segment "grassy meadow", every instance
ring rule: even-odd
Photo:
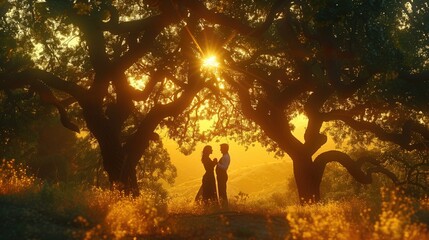
[[[242,192],[230,197],[230,210],[224,211],[213,208],[204,208],[196,204],[190,196],[172,196],[168,199],[160,199],[155,195],[143,192],[137,199],[124,196],[120,193],[89,186],[54,184],[43,182],[29,175],[25,167],[16,163],[3,161],[0,170],[0,239],[180,239],[361,239],[429,239],[428,225],[429,221],[429,197],[418,199],[407,197],[399,189],[382,189],[380,193],[381,201],[356,198],[350,198],[346,200],[328,202],[306,206],[301,206],[287,200],[287,194],[275,194],[265,198],[254,198]]]

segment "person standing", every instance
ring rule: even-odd
[[[218,200],[216,188],[216,182],[214,173],[214,169],[217,163],[217,159],[212,160],[210,157],[213,151],[211,146],[209,144],[203,148],[202,156],[201,160],[205,169],[205,174],[203,175],[201,188],[197,194],[196,201],[202,200],[204,204],[208,205],[209,204],[218,205]]]
[[[227,184],[228,176],[227,171],[230,164],[229,145],[225,143],[224,143],[220,145],[220,150],[222,154],[222,156],[217,164],[216,169],[217,180],[219,197],[220,204],[223,209],[227,209],[228,207],[227,190]]]

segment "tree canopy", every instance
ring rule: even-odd
[[[340,142],[352,137],[356,140],[375,139],[393,143],[408,151],[427,151],[428,138],[427,111],[428,88],[427,65],[428,28],[419,20],[427,18],[427,6],[422,2],[390,1],[389,3],[373,1],[292,1],[278,11],[277,17],[268,30],[269,35],[261,41],[232,41],[228,47],[225,63],[228,67],[223,76],[238,95],[244,116],[258,124],[268,137],[293,159],[295,177],[300,197],[306,201],[320,199],[319,187],[326,164],[335,161],[343,165],[356,180],[362,183],[372,183],[372,173],[382,172],[397,184],[421,184],[399,178],[379,159],[375,159],[368,152],[353,160],[346,152],[335,150],[316,153],[327,141],[328,132]],[[304,114],[308,119],[303,142],[294,136],[291,121],[297,114]],[[427,160],[421,159],[416,165],[425,166],[419,179],[427,184]]]
[[[334,150],[318,153],[330,134],[338,141],[370,142],[375,139],[395,144],[407,151],[426,151],[429,138],[428,123],[428,27],[424,24],[428,18],[428,5],[423,1],[366,1],[360,0],[288,1],[242,0],[236,1],[214,0],[133,0],[129,1],[109,0],[79,0],[10,1],[0,4],[1,16],[0,87],[5,93],[18,89],[37,94],[41,100],[56,106],[63,126],[75,131],[86,128],[98,142],[104,166],[111,183],[128,192],[138,194],[136,167],[151,141],[159,141],[157,130],[161,127],[168,127],[170,136],[183,145],[191,144],[183,150],[192,150],[192,143],[217,135],[233,135],[243,142],[259,141],[271,150],[290,155],[294,164],[294,172],[300,198],[304,201],[320,200],[319,187],[326,164],[332,161],[341,163],[355,179],[363,183],[371,183],[373,173],[383,173],[396,183],[418,183],[401,179],[382,161],[364,153],[359,156],[352,156],[346,151]],[[293,118],[303,113],[308,119],[303,141],[293,135]],[[204,119],[213,120],[216,127],[209,134],[202,134],[197,121]],[[76,108],[80,110],[79,118],[85,122],[85,126],[72,121],[68,112]],[[418,161],[409,169],[423,169],[428,167],[428,160]]]

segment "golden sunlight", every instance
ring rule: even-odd
[[[216,56],[214,55],[210,55],[206,57],[202,60],[202,68],[207,69],[215,69],[219,67],[220,63],[218,61]]]
[[[142,90],[144,89],[146,85],[149,80],[149,76],[147,75],[143,75],[138,78],[133,76],[128,76],[128,81],[131,87],[136,88],[134,89]]]

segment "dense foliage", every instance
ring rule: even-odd
[[[0,88],[6,93],[18,89],[37,94],[41,100],[56,106],[63,126],[77,132],[84,128],[97,140],[105,169],[112,185],[138,195],[137,165],[152,141],[159,141],[159,128],[168,127],[170,136],[178,141],[184,152],[192,151],[196,141],[205,141],[214,136],[229,135],[247,143],[258,141],[272,151],[290,156],[293,160],[295,178],[300,198],[304,201],[319,200],[321,183],[325,167],[330,162],[337,161],[358,181],[365,184],[372,183],[372,173],[382,173],[398,185],[413,185],[427,190],[428,158],[401,158],[391,162],[392,156],[373,154],[372,148],[389,152],[393,145],[417,155],[426,151],[429,138],[428,121],[428,28],[425,24],[429,8],[425,1],[301,0],[294,1],[242,0],[237,1],[215,0],[208,1],[188,0],[133,0],[129,1],[109,0],[88,1],[78,0],[14,1],[1,2],[1,41]],[[317,152],[326,144],[329,134],[339,143],[348,141],[354,146],[367,147]],[[303,139],[294,135],[293,118],[304,114],[308,120]],[[211,132],[200,131],[198,120],[209,120],[215,124]],[[214,54],[219,62],[208,68],[201,62]],[[396,162],[406,162],[407,173],[398,173]],[[69,112],[77,110],[77,116],[85,125],[72,120]]]
[[[234,36],[234,40],[226,42],[220,51],[224,60],[220,78],[229,83],[230,91],[238,95],[240,109],[244,116],[258,125],[268,139],[258,134],[252,136],[273,149],[282,151],[291,157],[294,163],[294,172],[300,198],[305,201],[320,200],[319,190],[325,167],[330,162],[339,162],[358,181],[365,184],[373,183],[373,173],[382,173],[397,185],[417,187],[427,192],[428,186],[428,163],[426,158],[417,156],[426,154],[429,135],[427,120],[428,79],[427,75],[428,27],[420,20],[428,18],[428,6],[422,1],[391,1],[387,2],[375,1],[280,1],[266,5],[257,12],[261,17],[255,19],[254,14],[236,16],[237,9],[246,9],[247,1],[236,1],[227,8],[217,10],[226,15],[218,15],[213,22],[222,22],[232,16],[244,20],[247,24],[234,25],[235,30],[242,33],[248,31],[248,26],[261,24],[262,28],[257,28],[248,36],[244,34]],[[308,118],[304,136],[294,136],[293,120],[300,113]],[[344,143],[342,150],[319,151],[327,142],[329,135],[339,144]],[[223,121],[226,129],[230,128],[233,116]],[[398,151],[404,154],[393,154]],[[262,33],[263,26],[267,27]]]

